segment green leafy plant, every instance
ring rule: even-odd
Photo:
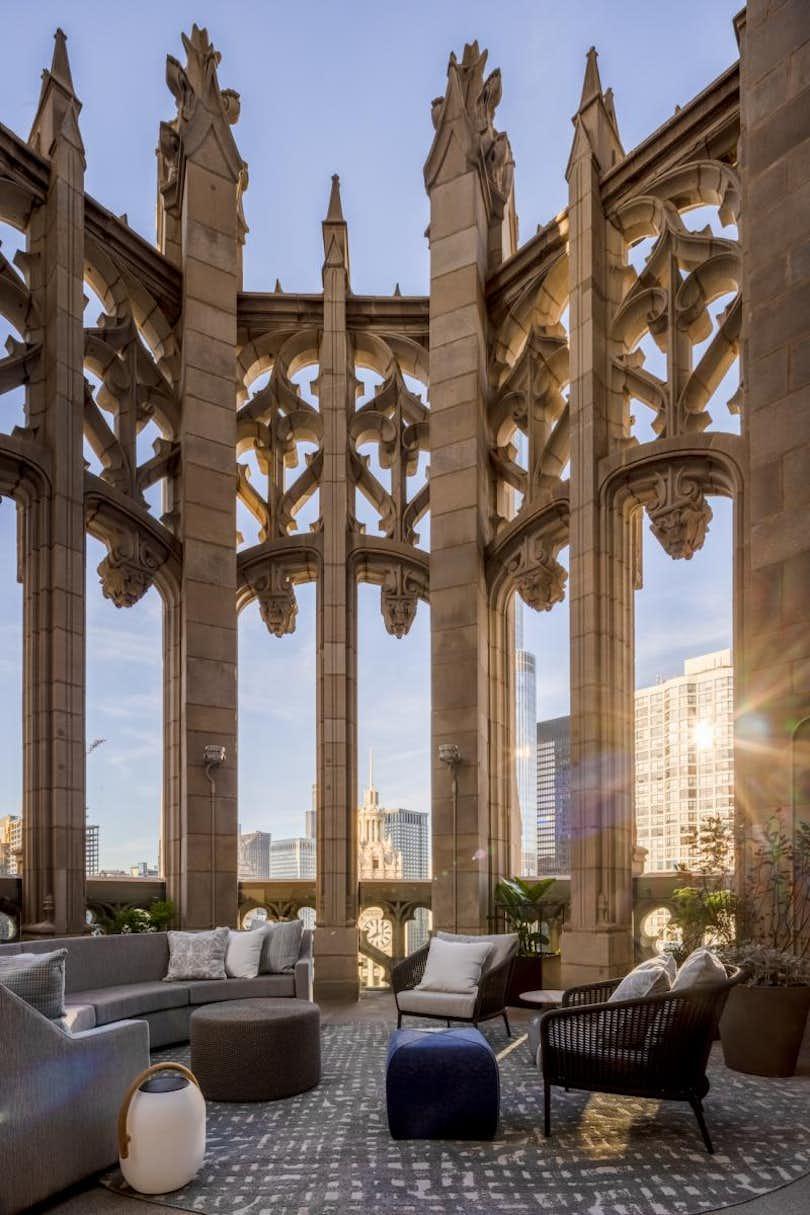
[[[741,937],[767,945],[772,950],[810,961],[810,822],[800,821],[789,835],[782,812],[777,812],[758,830],[753,840],[745,850],[746,871],[741,919]]]
[[[685,841],[693,856],[689,864],[677,865],[677,871],[691,878],[692,882],[674,890],[671,926],[680,932],[681,940],[672,950],[677,960],[681,961],[702,944],[709,943],[718,947],[729,946],[736,940],[740,900],[734,888],[734,839],[731,825],[721,816],[710,816],[699,828],[688,835]]]
[[[540,926],[543,919],[543,898],[555,881],[553,876],[531,884],[518,877],[503,878],[495,888],[495,903],[502,910],[510,930],[517,932],[519,940],[518,951],[519,956],[536,956],[542,952],[542,946],[548,945],[548,938]]]
[[[148,909],[136,907],[126,907],[118,909],[112,916],[105,919],[102,924],[105,933],[110,935],[140,933],[152,933],[164,931],[175,915],[175,904],[170,900],[154,900]]]

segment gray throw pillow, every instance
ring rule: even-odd
[[[65,990],[65,962],[68,950],[62,948],[49,953],[35,954],[24,953],[0,959],[0,982],[10,990],[50,1020],[56,1020],[65,1014],[64,996]]]
[[[289,921],[279,921],[265,927],[260,973],[283,973],[293,971],[299,956],[304,925],[302,920],[297,918]]]
[[[207,979],[226,979],[225,960],[230,930],[224,926],[210,931],[196,932],[169,931],[167,935],[169,948],[169,969],[163,981]]]
[[[621,982],[609,998],[608,1003],[645,998],[650,996],[664,994],[670,990],[671,980],[665,958],[661,957],[657,959],[651,959],[635,967]]]

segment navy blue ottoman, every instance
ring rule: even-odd
[[[386,1076],[387,1113],[390,1133],[394,1139],[432,1139],[485,1140],[495,1138],[499,1114],[499,1070],[494,1052],[482,1034],[474,1028],[456,1028],[437,1032],[403,1029],[393,1031],[389,1039]]]

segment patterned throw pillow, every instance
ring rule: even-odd
[[[293,971],[299,956],[304,925],[302,920],[297,918],[289,921],[279,921],[265,927],[263,938],[263,947],[260,968],[260,973],[288,973]]]
[[[209,931],[196,932],[168,931],[169,955],[169,969],[163,981],[207,979],[226,979],[225,960],[230,929],[223,927]]]
[[[49,953],[35,954],[23,953],[0,959],[0,982],[47,1018],[53,1020],[60,1018],[65,1014],[64,998],[65,986],[65,962],[68,952],[64,948]]]

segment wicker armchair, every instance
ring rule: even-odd
[[[400,994],[416,989],[424,974],[429,948],[428,943],[392,967],[391,982],[397,1006],[397,1028],[401,1027],[403,1015],[424,1017],[446,1020],[449,1027],[451,1021],[469,1023],[477,1027],[479,1022],[499,1017],[503,1018],[507,1033],[511,1036],[506,1004],[506,996],[514,963],[514,952],[506,961],[483,974],[474,999],[468,999],[469,1013],[462,1013],[455,1005],[460,998],[448,995],[445,1005],[446,1011],[441,1010],[441,993],[436,1000],[434,1010],[429,1012],[400,1007]]]
[[[701,1104],[709,1089],[706,1067],[722,1009],[730,987],[743,977],[738,969],[727,968],[727,981],[711,987],[607,1004],[620,979],[571,988],[564,993],[562,1008],[545,1013],[539,1024],[544,1090],[544,1135],[551,1134],[550,1100],[552,1084],[572,1089],[688,1102],[695,1115],[707,1152],[714,1152]]]

